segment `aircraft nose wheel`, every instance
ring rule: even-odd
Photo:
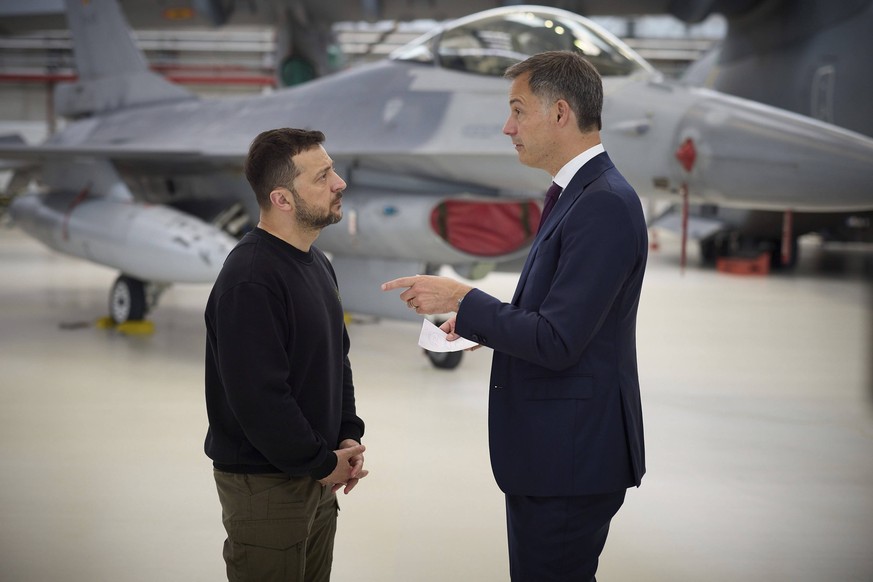
[[[109,310],[110,316],[117,325],[129,321],[139,321],[145,318],[147,308],[145,282],[125,275],[121,275],[114,282],[110,293]]]
[[[427,350],[423,350],[433,366],[437,368],[450,370],[456,368],[462,360],[463,352],[434,352]]]

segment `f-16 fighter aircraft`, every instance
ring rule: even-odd
[[[324,230],[316,244],[332,256],[346,311],[398,318],[411,317],[394,299],[381,293],[379,283],[411,272],[430,273],[447,264],[469,279],[525,257],[538,223],[541,199],[550,177],[518,163],[511,141],[500,132],[508,112],[508,81],[501,77],[506,67],[535,53],[550,50],[577,50],[590,59],[604,77],[605,100],[602,139],[613,160],[641,195],[673,195],[686,186],[693,200],[743,208],[813,210],[873,209],[873,139],[796,114],[708,90],[671,84],[621,41],[584,18],[562,10],[531,6],[498,8],[456,20],[397,50],[388,60],[330,75],[300,86],[254,97],[202,99],[150,72],[115,0],[67,1],[79,80],[57,88],[54,107],[70,121],[41,145],[0,144],[0,156],[17,164],[12,189],[34,182],[39,186],[15,197],[9,210],[18,226],[53,249],[116,269],[121,273],[110,294],[110,313],[117,322],[143,318],[156,301],[155,290],[174,282],[211,282],[238,236],[257,214],[254,197],[242,173],[242,163],[252,138],[264,129],[287,126],[322,130],[338,170],[348,184],[343,222]]]

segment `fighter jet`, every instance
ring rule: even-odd
[[[840,2],[825,0],[689,0],[674,3],[661,0],[585,0],[584,9],[599,12],[621,10],[642,12],[667,11],[688,23],[699,22],[714,12],[722,13],[728,24],[727,35],[717,48],[688,69],[680,82],[703,86],[819,119],[867,136],[873,136],[873,119],[869,105],[873,92],[873,72],[863,56],[873,48],[873,0],[848,0]],[[797,259],[797,236],[816,232],[826,241],[873,241],[873,211],[846,211],[802,212],[788,206],[767,210],[706,204],[691,208],[691,222],[700,233],[701,256],[706,263],[741,248],[751,251],[770,251],[772,267],[791,267]],[[677,209],[653,224],[676,224]],[[830,188],[820,193],[823,199],[831,195]]]
[[[324,230],[316,244],[332,256],[346,311],[398,318],[411,317],[395,299],[380,292],[379,282],[412,272],[430,273],[447,264],[469,279],[524,257],[535,234],[541,199],[551,177],[521,165],[502,127],[508,112],[508,81],[501,77],[506,67],[535,53],[550,50],[580,50],[603,74],[605,94],[603,141],[611,156],[640,194],[673,196],[686,189],[694,200],[747,207],[821,210],[873,208],[869,184],[873,182],[873,139],[802,116],[712,91],[671,84],[620,40],[583,17],[559,9],[525,6],[492,9],[442,25],[382,61],[324,77],[300,86],[254,97],[202,99],[150,72],[115,0],[67,1],[79,81],[58,87],[54,107],[70,121],[40,146],[0,143],[0,157],[17,163],[14,190],[35,178],[38,187],[15,197],[9,210],[18,226],[53,249],[116,269],[121,273],[110,294],[110,313],[117,322],[144,317],[155,304],[161,288],[175,282],[211,282],[237,237],[258,216],[254,197],[242,174],[242,163],[252,138],[262,130],[283,126],[319,129],[327,135],[326,147],[348,184],[343,222]]]

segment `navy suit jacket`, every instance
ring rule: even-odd
[[[475,288],[462,301],[456,321],[457,334],[494,349],[489,397],[489,434],[492,468],[499,487],[509,495],[562,496],[615,492],[640,483],[645,470],[642,415],[635,342],[636,317],[647,256],[647,230],[639,197],[603,152],[585,164],[571,180],[536,237],[521,274],[512,302],[507,304]]]

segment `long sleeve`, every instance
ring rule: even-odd
[[[290,336],[288,316],[282,303],[264,286],[254,283],[241,283],[226,292],[218,301],[215,320],[217,343],[217,360],[228,403],[232,412],[249,441],[271,464],[288,473],[313,472],[313,476],[326,476],[335,466],[334,443],[328,443],[323,436],[315,432],[301,410],[287,379],[293,374],[293,363],[289,360],[287,345]]]

